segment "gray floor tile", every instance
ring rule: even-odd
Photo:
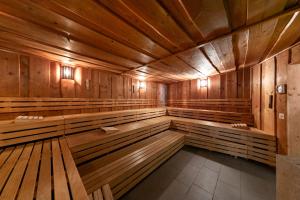
[[[201,168],[194,182],[194,183],[202,188],[212,194],[214,193],[215,187],[217,183],[218,177],[218,173],[215,172],[208,168],[204,166],[205,167]]]
[[[189,162],[189,164],[194,166],[195,167],[200,168],[205,164],[206,160],[207,159],[199,155],[194,155]]]
[[[237,188],[233,186],[223,182],[224,181],[218,181],[213,200],[240,200],[241,198],[240,189]]]
[[[270,181],[261,177],[243,172],[241,175],[241,193],[242,199],[250,199],[251,196],[254,199],[268,200],[272,200],[275,199],[275,195],[276,191],[275,181],[273,182]]]
[[[222,165],[212,160],[208,159],[207,159],[204,165],[206,167],[218,173],[220,170]]]
[[[230,167],[224,166],[222,166],[219,179],[224,182],[233,186],[238,187],[236,188],[240,189],[241,181],[241,172],[238,170]]]
[[[184,168],[178,175],[176,178],[176,180],[180,181],[180,182],[185,184],[186,186],[190,187],[195,179],[200,169],[189,164],[187,164]]]
[[[196,185],[192,185],[185,198],[185,200],[212,200],[212,194],[209,193],[203,189]]]
[[[159,200],[181,200],[185,197],[188,190],[188,187],[184,184],[176,180],[174,180],[163,193],[159,198]]]

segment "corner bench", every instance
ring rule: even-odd
[[[50,117],[38,122],[10,123],[12,122],[0,122],[0,148],[0,173],[1,177],[0,184],[0,199],[19,199],[24,197],[25,191],[29,199],[37,198],[42,194],[53,199],[100,199],[109,200],[113,197],[117,199],[129,190],[163,162],[170,157],[184,145],[190,145],[258,161],[271,165],[275,164],[276,143],[274,135],[268,135],[255,129],[245,130],[233,128],[228,124],[179,117],[165,116],[166,108],[149,109],[83,114],[54,117]],[[116,126],[120,131],[113,134],[105,134],[100,131],[100,126]],[[40,178],[44,174],[45,178]],[[42,181],[46,180],[44,185]]]

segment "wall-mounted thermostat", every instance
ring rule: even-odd
[[[276,88],[276,92],[279,94],[286,94],[287,90],[287,85],[285,84],[280,84],[282,85],[277,85]]]

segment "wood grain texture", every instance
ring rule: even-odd
[[[105,0],[99,1],[88,0],[84,2],[77,0],[64,0],[47,1],[27,0],[21,1],[13,0],[6,3],[0,3],[1,26],[0,33],[1,49],[18,53],[40,56],[52,61],[66,62],[83,67],[91,67],[122,74],[127,74],[136,79],[142,75],[149,80],[162,82],[166,83],[206,77],[247,66],[252,66],[291,46],[300,39],[297,27],[299,26],[299,4],[294,0],[255,0],[251,1],[231,0],[227,1],[211,0],[168,0],[146,1],[141,2],[136,0],[114,1]],[[91,95],[91,91],[86,91],[78,84],[78,95]],[[27,86],[26,80],[21,80],[21,84],[25,91]],[[20,67],[19,72],[26,75],[26,68]],[[54,83],[50,78],[50,84],[55,88]],[[46,92],[38,96],[45,96],[47,90],[40,90]],[[27,92],[19,91],[25,97]],[[68,86],[64,85],[65,89],[68,92]],[[66,96],[73,96],[69,92]],[[52,94],[57,94],[58,90]]]

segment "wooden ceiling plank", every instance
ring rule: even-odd
[[[227,0],[228,7],[229,19],[231,26],[232,29],[234,30],[245,25],[247,20],[247,0]]]
[[[274,19],[271,21],[269,21],[250,27],[249,32],[249,41],[247,54],[246,63],[247,66],[253,65],[258,63],[262,57],[264,53],[268,47],[277,24],[278,19]]]
[[[5,41],[2,41],[2,39],[0,39],[1,43],[0,46],[0,50],[3,51],[7,51],[15,53],[17,53],[30,56],[30,55],[34,55],[40,57],[46,58],[52,61],[54,61],[59,62],[63,64],[63,61],[66,60],[66,59],[71,61],[72,62],[72,66],[89,67],[102,70],[111,72],[119,74],[123,73],[122,72],[122,71],[110,68],[105,67],[98,64],[95,64],[84,61],[79,60],[72,58],[73,59],[63,56],[54,54],[39,50],[21,46],[22,45],[14,45],[12,46]]]
[[[161,61],[163,64],[169,66],[170,70],[175,71],[180,75],[180,73],[184,73],[186,77],[187,76],[191,77],[191,79],[198,78],[202,76],[203,76],[200,72],[189,66],[184,62],[180,59],[175,56],[172,57],[168,58],[167,58]]]
[[[247,5],[248,3],[247,10],[248,15],[247,18],[247,24],[252,24],[258,22],[271,16],[284,10],[288,1],[289,0],[247,0]]]
[[[152,29],[161,35],[170,42],[178,48],[176,51],[185,49],[194,45],[193,40],[183,31],[166,11],[157,1],[151,1],[129,0],[121,0],[123,4],[143,19]]]
[[[209,75],[217,73],[217,72],[210,62],[203,53],[200,49],[194,49],[187,51],[180,54],[177,56],[179,57],[187,63],[192,66],[199,71],[205,76],[209,76]]]
[[[0,2],[0,10],[2,11],[26,20],[40,25],[52,31],[56,31],[65,36],[65,37],[74,38],[77,40],[88,43],[89,45],[93,45],[105,51],[111,52],[116,55],[133,60],[134,61],[142,63],[147,63],[154,60],[154,58],[137,51],[127,46],[100,33],[87,28],[84,26],[73,21],[50,10],[44,8],[37,4],[36,4],[29,0],[10,0],[12,1]]]
[[[236,69],[241,68],[243,68],[245,65],[248,48],[249,34],[249,30],[245,30],[238,33],[233,34],[233,48],[235,57],[235,61]]]
[[[195,23],[199,28],[205,40],[211,39],[224,34],[230,32],[230,29],[224,4],[222,0],[181,0],[182,3],[188,12]]]
[[[198,26],[192,18],[184,5],[181,0],[173,1],[175,0],[159,0],[160,3],[165,6],[165,7],[172,16],[175,20],[176,18],[177,23],[181,25],[194,41],[197,43],[204,40],[203,36],[201,33],[201,31]]]
[[[116,69],[124,71],[129,69],[129,68],[104,62],[103,61],[87,57],[74,53],[66,51],[45,45],[32,41],[26,40],[18,36],[0,30],[0,38],[4,41],[9,42],[9,43],[11,47],[15,46],[24,47],[25,50],[27,46],[28,47],[34,49],[36,49],[53,54],[62,56],[66,59],[62,60],[62,62],[69,62],[70,59],[75,59],[83,61],[90,63],[92,63],[95,65],[106,66],[104,67],[109,68]]]
[[[227,36],[229,37],[219,39],[212,42],[212,46],[213,45],[216,52],[226,71],[235,68],[235,61],[233,49],[232,42],[232,36]]]
[[[178,56],[175,57],[177,58],[183,62],[184,64],[185,62],[185,65],[189,67],[194,70],[195,70],[200,73],[200,77],[197,78],[204,78],[207,76],[205,74],[201,72],[198,68],[193,66],[180,57]]]
[[[289,23],[292,19],[293,17],[292,13],[291,15],[285,16],[278,18],[278,21],[274,32],[268,46],[260,60],[263,60],[267,58],[269,54],[272,50],[278,41],[280,40],[281,36],[287,27]]]
[[[298,12],[291,17],[291,18],[283,30],[278,38],[278,39],[274,45],[270,50],[266,57],[268,57],[277,53],[283,49],[284,49],[292,45],[296,42],[299,41],[300,37],[299,26],[300,28],[300,13]]]
[[[170,51],[170,52],[174,52],[174,48],[175,49],[179,48],[176,45],[157,30],[152,28],[154,27],[146,21],[126,5],[124,2],[120,1],[100,0],[102,1],[97,1],[107,7],[109,9],[117,15],[122,18],[128,23],[140,30],[146,35],[159,44]]]
[[[175,80],[174,81],[179,79],[180,80],[185,80],[183,79],[182,79],[179,77],[173,74],[167,73],[163,73],[160,71],[154,68],[153,68],[146,66],[142,68],[139,68],[138,70],[143,72],[146,73],[152,74],[154,75],[158,75],[163,77],[167,77],[169,79]]]
[[[218,39],[225,38],[236,33],[238,33],[242,31],[245,31],[258,25],[260,25],[264,23],[272,23],[272,21],[278,19],[276,18],[281,17],[289,15],[294,13],[298,11],[300,11],[300,5],[297,5],[297,6],[273,15],[262,20],[263,21],[256,22],[252,24],[248,24],[238,28],[234,30],[229,33],[210,39],[200,43],[194,47],[189,48],[183,51],[178,52],[173,54],[149,63],[147,64],[154,64],[158,63],[162,60],[166,58],[171,57],[175,55],[179,55],[179,54],[189,50],[204,47],[208,47],[209,44],[213,41]],[[248,44],[248,48],[247,53],[249,50],[249,46]],[[216,64],[212,62],[214,66]],[[249,40],[250,42],[250,37]]]
[[[171,54],[170,52],[159,45],[152,40],[148,37],[133,27],[98,3],[92,0],[56,0],[48,1],[32,0],[51,10],[75,21],[89,28],[99,32],[118,41],[127,45],[152,57],[159,58],[164,57]]]
[[[222,62],[221,61],[215,48],[212,44],[213,43],[209,43],[207,44],[202,47],[201,48],[203,52],[204,52],[207,57],[216,68],[218,72],[221,72],[225,70],[225,67],[224,67]]]
[[[39,26],[23,20],[6,14],[0,11],[0,26],[11,33],[15,33],[16,34],[21,35],[31,40],[37,41],[43,44],[46,44],[50,46],[54,46],[65,50],[66,51],[75,52],[82,55],[99,59],[107,62],[129,67],[134,68],[140,66],[141,64],[129,60],[103,51],[101,50],[87,45],[52,32],[39,28]]]

